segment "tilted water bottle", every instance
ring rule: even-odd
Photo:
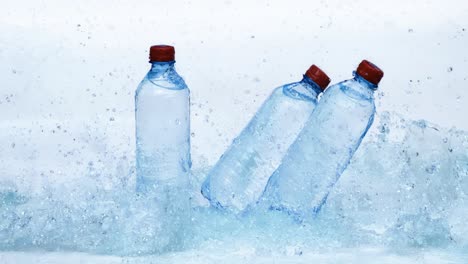
[[[383,76],[383,71],[373,64],[365,60],[360,63],[353,79],[344,81],[327,88],[310,118],[294,143],[290,147],[280,165],[270,178],[264,193],[258,204],[268,205],[270,209],[283,210],[294,215],[300,219],[317,213],[325,202],[331,189],[347,166],[373,121],[375,110],[374,98],[373,94],[379,82]]]
[[[210,202],[213,206],[235,212],[239,212],[256,202],[265,188],[268,178],[278,166],[283,156],[303,127],[316,105],[318,95],[326,88],[330,81],[327,75],[313,64],[308,70],[301,81],[284,85],[274,90],[252,119],[219,160],[209,173],[202,187],[202,193]]]
[[[136,169],[137,179],[136,184],[137,192],[152,212],[141,212],[150,218],[143,221],[150,222],[149,226],[164,223],[162,229],[173,240],[166,243],[167,250],[179,247],[183,241],[184,229],[187,225],[188,215],[190,210],[189,195],[189,176],[191,164],[190,151],[190,133],[189,90],[183,79],[179,76],[174,67],[175,61],[175,51],[172,46],[158,45],[150,47],[150,58],[151,68],[137,89],[135,94],[136,128]],[[144,240],[148,247],[155,243],[150,242],[160,240],[165,236],[154,233],[152,238]],[[138,241],[142,243],[143,239],[137,237]],[[164,215],[158,215],[157,212],[164,212]],[[149,237],[149,234],[142,234]]]

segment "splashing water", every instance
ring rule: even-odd
[[[322,211],[317,217],[299,224],[282,212],[263,212],[237,217],[211,209],[199,193],[201,183],[209,167],[199,168],[192,175],[192,214],[188,223],[181,223],[185,218],[171,197],[149,199],[138,197],[134,192],[133,138],[126,136],[109,139],[112,128],[101,130],[68,126],[68,132],[54,135],[58,146],[34,145],[34,150],[27,144],[14,143],[14,147],[0,150],[1,157],[6,157],[0,165],[0,171],[4,176],[0,186],[0,249],[5,251],[18,250],[77,251],[102,254],[123,255],[142,255],[178,251],[185,251],[188,256],[201,249],[218,252],[239,252],[244,256],[303,256],[315,252],[332,251],[356,247],[381,247],[401,251],[426,248],[462,251],[468,249],[467,227],[468,211],[468,132],[442,128],[428,122],[406,120],[398,114],[385,112],[378,115],[377,121],[333,191]],[[41,142],[42,132],[18,127],[0,140],[4,142],[14,134]],[[39,129],[52,129],[56,124]],[[175,197],[180,190],[172,190]],[[60,150],[57,154],[50,149]]]

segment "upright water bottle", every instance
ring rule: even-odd
[[[275,89],[248,124],[223,155],[209,173],[202,187],[202,193],[210,202],[214,206],[234,212],[242,211],[250,205],[255,204],[265,188],[268,179],[278,166],[282,158],[301,130],[315,107],[318,95],[326,88],[330,81],[327,75],[313,64],[308,70],[301,81],[288,84]]]
[[[318,213],[324,203],[331,189],[347,166],[373,121],[375,112],[374,93],[380,80],[383,76],[383,71],[368,61],[364,60],[360,63],[353,79],[343,81],[328,88],[325,92],[310,118],[294,143],[290,147],[280,165],[270,178],[264,193],[259,204],[268,205],[271,209],[282,210],[294,215],[300,219]]]
[[[153,193],[159,196],[166,190],[174,188],[179,189],[188,186],[191,162],[190,157],[190,130],[189,107],[189,90],[183,79],[179,76],[174,67],[175,61],[175,51],[173,46],[158,45],[150,47],[150,58],[151,68],[137,89],[135,94],[136,130],[136,159],[137,189],[139,193],[149,194]]]
[[[136,186],[139,199],[138,201],[144,205],[133,217],[135,222],[130,224],[130,227],[139,226],[139,229],[132,229],[125,236],[126,242],[144,253],[169,251],[182,249],[189,233],[190,211],[189,178],[191,164],[190,153],[190,143],[189,90],[183,79],[179,76],[174,67],[175,61],[175,51],[172,46],[158,45],[150,47],[150,58],[151,68],[138,87],[135,94],[136,118],[136,171],[137,177]]]

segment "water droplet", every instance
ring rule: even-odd
[[[253,35],[251,35],[250,38],[253,39],[256,37]]]
[[[191,135],[191,137],[195,137],[195,133],[193,132],[189,135]]]
[[[384,92],[380,92],[378,93],[378,97],[380,100],[383,96],[384,98],[385,93],[384,95]]]
[[[430,174],[435,174],[433,173],[437,170],[437,166],[435,165],[429,165],[431,166],[427,166],[425,169],[426,172]]]
[[[15,148],[16,144],[14,143],[12,143],[11,146],[13,148]]]
[[[415,122],[415,126],[416,125],[421,128],[426,128],[427,126],[426,122],[423,120],[419,120]]]
[[[448,67],[447,72],[452,72],[453,71],[453,67]]]
[[[114,117],[110,117],[109,121],[115,121],[115,118]]]
[[[414,30],[411,28],[409,28],[408,31],[408,33],[413,33]]]
[[[178,119],[175,120],[176,125],[180,125],[181,123],[182,122]]]

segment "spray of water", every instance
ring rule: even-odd
[[[200,195],[200,186],[209,167],[196,168],[192,174],[192,212],[178,211],[178,205],[171,203],[181,190],[170,190],[167,197],[140,197],[135,193],[133,141],[131,137],[110,137],[107,130],[84,127],[80,129],[69,127],[67,133],[57,133],[54,140],[58,146],[18,144],[1,152],[3,159],[1,171],[4,175],[0,187],[0,250],[49,250],[80,251],[102,254],[125,255],[156,254],[171,251],[194,250],[198,248],[248,248],[258,254],[301,255],[308,251],[359,246],[383,246],[396,249],[412,248],[448,248],[459,250],[468,248],[467,229],[468,212],[468,132],[442,128],[428,122],[407,120],[398,114],[385,112],[379,115],[373,129],[362,144],[345,173],[333,190],[322,212],[315,218],[299,223],[284,213],[275,211],[254,213],[238,217],[211,209]],[[27,138],[41,139],[41,132],[19,127],[8,136],[23,135]],[[41,127],[49,132],[55,125]],[[50,149],[61,150],[56,154]]]

